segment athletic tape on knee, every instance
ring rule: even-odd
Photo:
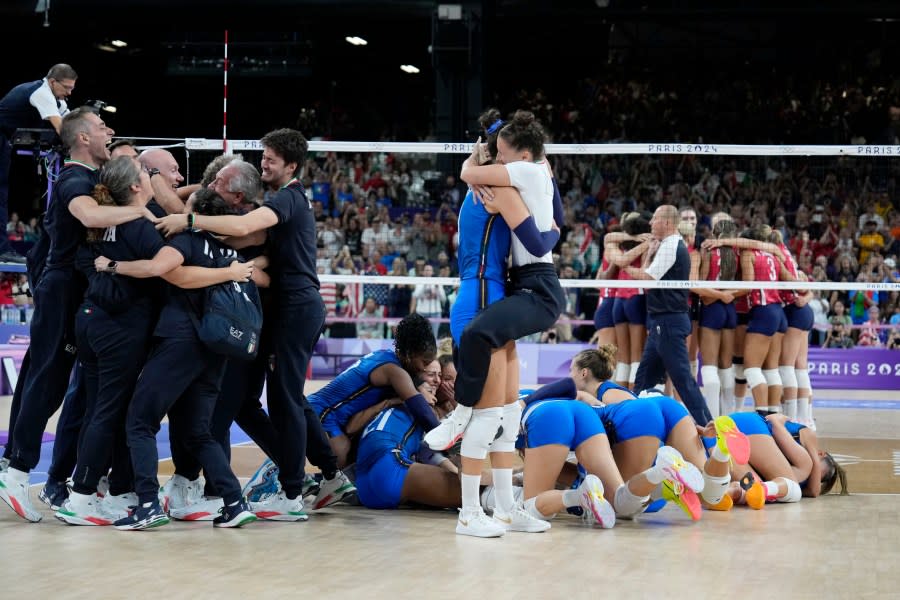
[[[631,518],[643,511],[650,500],[650,496],[639,497],[631,492],[626,483],[619,486],[615,493],[613,502],[616,515],[623,518]]]
[[[703,471],[704,484],[704,488],[701,494],[702,498],[708,503],[712,505],[718,504],[724,496],[727,490],[731,480],[730,475],[717,476],[713,476]]]
[[[781,480],[786,483],[787,492],[784,496],[777,499],[777,502],[782,503],[790,503],[799,502],[802,497],[802,491],[798,483],[792,480],[782,477]]]
[[[764,369],[762,373],[768,386],[782,386],[783,384],[778,369]]]
[[[795,369],[795,375],[798,389],[811,389],[811,384],[809,375],[807,369]]]
[[[779,366],[778,370],[782,383],[785,388],[798,388],[798,380],[795,373],[795,368],[791,366]]]
[[[547,520],[551,519],[556,516],[556,513],[549,515],[543,515],[536,507],[536,497],[526,500],[524,503],[524,509],[533,517],[543,520]]]
[[[630,367],[630,363],[619,362],[616,366],[614,378],[614,381],[619,382],[627,382],[629,379]]]
[[[636,380],[636,377],[640,364],[639,362],[632,362],[629,369],[628,382],[634,384]]]
[[[761,368],[755,367],[744,369],[744,373],[748,386],[752,389],[761,384],[766,384],[766,379]]]
[[[521,406],[518,401],[505,405],[502,409],[501,434],[491,443],[490,452],[515,452],[515,444],[518,437],[522,410]]]
[[[502,407],[494,407],[496,408],[478,409],[473,410],[471,419],[463,437],[460,450],[462,456],[475,459],[484,459],[502,424]]]

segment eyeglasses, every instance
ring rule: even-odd
[[[57,84],[64,88],[65,90],[70,91],[70,92],[74,90],[75,86],[75,84],[65,84],[55,79],[51,81],[53,81]]]

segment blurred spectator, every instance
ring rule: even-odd
[[[822,297],[822,290],[813,290],[813,297],[808,303],[813,312],[814,318],[814,327],[811,331],[811,343],[819,346],[823,345],[828,327],[829,323],[828,313],[829,307],[828,300]]]
[[[431,322],[434,335],[437,340],[440,323],[436,320],[442,317],[444,310],[444,305],[447,299],[443,286],[436,284],[417,284],[412,294],[411,303],[409,311],[417,313],[428,318]],[[425,264],[420,277],[433,277],[433,267],[429,264]]]
[[[357,321],[357,337],[367,339],[382,339],[384,336],[384,322],[367,322]],[[358,315],[359,319],[376,319],[384,316],[384,308],[378,305],[372,296],[365,298],[365,303],[363,309]]]
[[[879,347],[883,346],[886,341],[886,330],[881,329],[880,312],[878,306],[871,306],[868,310],[868,320],[864,322],[862,327],[859,332],[859,336],[857,342],[859,346]]]
[[[828,333],[824,345],[827,348],[852,348],[856,345],[853,340],[849,335],[847,326],[841,320],[832,318],[832,328]]]

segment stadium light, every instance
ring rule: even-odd
[[[405,64],[400,66],[401,70],[409,74],[415,74],[420,73],[420,69],[412,65]]]
[[[344,39],[349,43],[356,46],[365,46],[368,42],[364,39],[360,37],[356,36],[348,36]]]

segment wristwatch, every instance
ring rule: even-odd
[[[156,168],[151,168],[147,170],[148,174],[148,176],[152,178],[152,176],[160,174],[160,170]]]
[[[108,264],[106,270],[107,272],[115,274],[116,273],[117,265],[117,261],[113,260],[111,260]]]

